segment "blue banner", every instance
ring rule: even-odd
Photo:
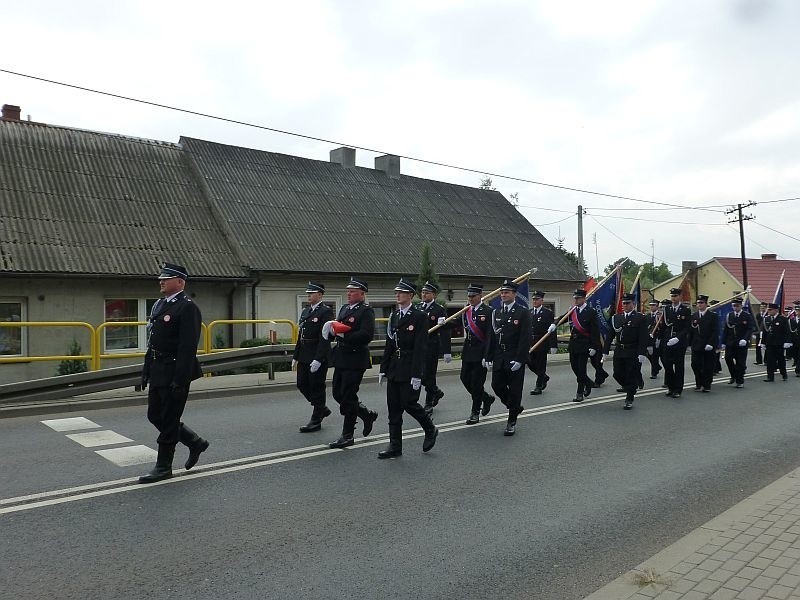
[[[640,280],[637,279],[630,293],[634,294],[634,306],[637,311],[644,312],[644,309],[642,305],[641,284]]]
[[[527,279],[524,282],[520,283],[517,291],[516,302],[523,306],[524,308],[529,309],[530,305],[529,296],[529,283]],[[489,302],[492,309],[502,309],[502,299],[498,296]]]
[[[733,311],[733,310],[730,300],[723,303],[716,304],[710,307],[717,315],[718,319],[719,329],[718,344],[720,345],[724,343],[724,337],[727,320],[727,315]],[[747,306],[749,309],[749,299],[747,302]]]
[[[785,272],[782,274],[772,302],[779,306],[780,312],[779,314],[783,314],[784,304],[784,278]]]
[[[610,319],[616,311],[618,303],[621,280],[621,270],[617,268],[617,272],[597,287],[594,290],[587,302],[597,314],[603,344],[606,341],[611,330],[610,323]]]

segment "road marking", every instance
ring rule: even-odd
[[[72,431],[84,429],[100,428],[101,426],[84,417],[74,417],[70,418],[66,418],[40,421],[45,425],[58,432]]]
[[[66,437],[80,444],[85,447],[93,447],[106,445],[110,445],[133,442],[133,440],[115,432],[110,430],[73,434],[67,434]]]
[[[341,452],[350,451],[385,443],[388,437],[387,433],[368,438],[360,438],[353,447],[342,449],[332,449],[325,445],[318,445],[275,452],[263,455],[212,463],[187,473],[178,474],[173,478],[146,485],[139,485],[136,477],[98,483],[6,499],[0,499],[0,505],[12,505],[0,509],[0,515],[126,492],[140,490],[159,485],[169,485],[186,481],[225,474]],[[518,415],[520,419],[620,401],[625,396],[622,392],[577,403],[571,401],[529,409]],[[507,420],[507,414],[485,416],[478,424],[468,425],[461,420],[437,425],[441,433],[485,426]],[[403,431],[403,440],[424,436],[420,427]],[[637,392],[636,397],[651,396],[665,393],[661,387]],[[745,375],[747,379],[762,376],[764,372]],[[728,377],[719,377],[715,381],[725,381]]]
[[[138,445],[134,446],[130,446],[100,450],[94,451],[99,455],[108,460],[121,467],[152,463],[156,461],[157,455],[156,451],[144,445]]]

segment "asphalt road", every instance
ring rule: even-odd
[[[141,406],[0,420],[0,599],[201,598],[217,599],[442,598],[580,599],[800,464],[800,378],[766,385],[753,369],[743,391],[718,382],[710,395],[686,391],[681,399],[665,399],[657,381],[646,380],[648,389],[627,412],[611,379],[582,404],[571,403],[575,382],[566,364],[552,369],[553,380],[543,396],[523,398],[526,410],[512,439],[502,436],[505,419],[498,404],[478,426],[465,426],[469,403],[456,376],[440,378],[446,394],[434,417],[442,431],[435,449],[423,455],[417,423],[407,418],[403,458],[378,462],[375,453],[385,445],[385,398],[375,382],[364,383],[361,400],[382,413],[373,435],[348,450],[328,450],[326,444],[337,437],[341,416],[327,418],[322,432],[301,435],[296,428],[308,419],[308,405],[293,392],[190,402],[185,421],[213,443],[196,470],[158,485],[138,486],[132,482],[151,465],[119,466],[94,452],[112,446],[84,447],[40,421],[81,416],[136,443],[154,447],[155,436]],[[187,454],[179,449],[176,470]]]

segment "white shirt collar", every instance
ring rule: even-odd
[[[182,292],[180,291],[173,294],[164,298],[165,302],[170,302]]]

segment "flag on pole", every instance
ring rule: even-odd
[[[773,303],[778,304],[780,309],[781,314],[783,313],[784,301],[784,283],[785,269],[781,275],[773,300]]]
[[[718,344],[721,345],[724,343],[724,339],[727,323],[727,318],[729,313],[733,312],[732,303],[731,305],[732,299],[710,306],[711,311],[712,310],[717,314],[719,327],[718,328],[719,333],[718,338]]]
[[[586,300],[590,307],[597,313],[601,333],[602,341],[605,342],[610,332],[610,320],[612,315],[616,314],[621,296],[622,281],[621,276],[621,266],[618,266],[615,273],[609,277],[600,285],[596,287],[591,297]]]
[[[643,312],[642,302],[641,283],[638,277],[631,290],[631,292],[634,296],[634,304],[638,312]]]

